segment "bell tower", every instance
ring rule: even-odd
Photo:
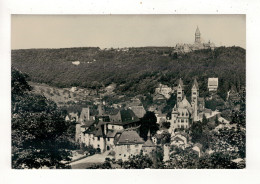
[[[200,44],[201,42],[201,38],[200,40],[201,35],[200,31],[198,27],[198,25],[195,33],[195,44]]]
[[[191,96],[191,105],[194,111],[194,119],[196,122],[197,118],[197,112],[198,114],[197,110],[198,104],[199,90],[198,83],[195,77],[193,84],[192,83]]]
[[[182,79],[180,78],[178,83],[177,90],[177,107],[182,100],[184,95],[184,91]]]

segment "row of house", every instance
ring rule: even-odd
[[[91,117],[89,108],[83,108],[78,121],[76,125],[76,141],[87,146],[91,146],[96,149],[101,153],[108,151],[114,151],[116,160],[120,159],[127,160],[131,156],[139,154],[141,150],[146,154],[151,154],[156,148],[155,144],[151,140],[150,134],[148,135],[149,139],[145,142],[139,135],[139,129],[140,123],[139,118],[144,115],[140,113],[136,115],[131,109],[120,110],[116,110],[108,115],[104,110],[101,102],[98,108],[99,114]]]

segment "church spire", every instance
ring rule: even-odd
[[[195,33],[195,44],[200,44],[201,43],[200,36],[201,36],[200,31],[198,25]]]
[[[151,139],[150,130],[149,128],[147,136],[147,140],[150,140]]]
[[[198,26],[197,26],[195,34],[200,34],[200,31]]]
[[[195,86],[197,90],[199,89],[197,80],[196,79],[195,77],[193,83],[192,87]]]

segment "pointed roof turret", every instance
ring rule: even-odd
[[[150,129],[148,130],[147,139],[150,139],[151,135],[150,134]]]
[[[200,34],[200,29],[199,31],[198,25],[195,33],[196,34]]]
[[[180,85],[183,89],[183,82],[181,78],[178,80],[178,87]]]
[[[147,140],[143,145],[143,147],[155,147],[155,144],[151,141],[150,128],[147,135]]]
[[[195,84],[196,89],[199,89],[197,80],[196,79],[195,77],[193,84],[192,83],[192,88]]]

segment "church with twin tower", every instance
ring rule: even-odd
[[[189,128],[191,123],[194,122],[198,121],[198,113],[199,93],[199,88],[198,83],[196,79],[194,79],[191,90],[191,103],[187,100],[186,96],[184,93],[184,87],[182,79],[179,79],[177,87],[177,98],[176,103],[173,109],[172,110],[170,124],[171,122],[170,133],[174,132],[174,130],[179,128],[184,129],[185,129]]]

